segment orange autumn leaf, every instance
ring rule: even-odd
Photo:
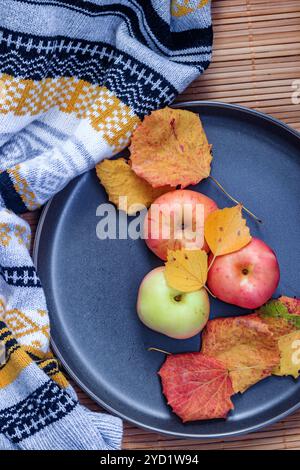
[[[225,418],[230,410],[234,408],[230,398],[233,393],[232,385],[227,368],[219,361],[213,358],[207,357],[200,353],[184,353],[186,354],[169,355],[160,370],[159,373],[162,383],[163,393],[172,409],[184,422],[220,418]]]
[[[207,253],[202,250],[187,250],[183,249],[174,251],[168,249],[168,257],[165,271],[164,273],[169,286],[181,292],[192,292],[200,289],[205,285],[207,278]]]
[[[132,137],[130,147],[132,168],[138,176],[145,179],[154,187],[160,187],[166,185],[184,188],[191,184],[196,184],[204,178],[208,177],[210,173],[210,166],[212,158],[210,146],[198,115],[190,111],[167,108],[156,111],[145,117],[143,121],[135,130]]]
[[[230,208],[219,209],[212,212],[207,218],[205,222],[205,238],[214,256],[219,256],[231,253],[237,251],[247,245],[251,240],[250,232],[245,220],[242,216],[242,205],[238,205]]]
[[[278,366],[280,359],[278,344],[278,340],[269,329],[267,325],[261,321],[256,314],[235,317],[220,318],[209,321],[202,336],[202,353],[220,360],[229,370],[235,393],[244,391],[259,381],[271,375],[274,368]]]
[[[105,160],[96,165],[96,172],[99,179],[106,191],[110,201],[116,205],[119,209],[124,210],[130,215],[135,215],[137,211],[150,206],[155,199],[161,195],[169,191],[170,187],[164,187],[157,189],[152,188],[147,182],[137,176],[133,171],[130,166],[124,158],[120,158],[116,160]]]

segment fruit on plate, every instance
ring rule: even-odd
[[[268,301],[278,286],[280,275],[279,265],[275,253],[261,239],[253,238],[251,242],[239,251],[218,257],[214,261],[208,273],[208,286],[211,292],[219,299],[225,302],[249,309],[254,309],[259,307]],[[212,255],[210,255],[209,265],[212,259]]]
[[[145,220],[144,231],[145,240],[148,247],[161,259],[166,260],[168,250],[177,250],[182,248],[191,249],[200,249],[209,250],[204,238],[204,224],[205,220],[209,214],[218,208],[215,202],[205,195],[195,191],[189,190],[174,190],[163,195],[157,198],[150,207]]]
[[[148,327],[156,331],[176,339],[184,339],[192,337],[201,331],[207,323],[209,316],[210,306],[207,291],[203,288],[197,291],[186,293],[181,292],[168,286],[164,274],[165,267],[159,267],[149,272],[143,280],[140,286],[138,295],[137,308],[138,315],[141,321]]]

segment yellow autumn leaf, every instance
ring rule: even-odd
[[[279,366],[274,372],[275,375],[284,376],[291,375],[295,378],[298,378],[300,374],[300,330],[297,330],[289,334],[281,337],[278,342],[281,357]]]
[[[208,267],[207,256],[206,252],[202,250],[168,250],[168,256],[166,264],[165,275],[168,285],[177,290],[183,292],[191,292],[199,290],[205,285],[207,278],[207,271]]]
[[[116,160],[105,160],[96,165],[96,172],[99,179],[108,194],[109,200],[113,203],[120,209],[125,211],[130,215],[135,215],[137,211],[150,206],[155,199],[166,192],[170,191],[170,187],[166,186],[156,189],[152,188],[150,184],[135,174],[131,167],[123,157]]]
[[[230,208],[226,208],[213,211],[207,218],[205,222],[205,238],[214,256],[219,256],[231,253],[237,251],[247,245],[251,241],[251,237],[249,229],[246,224],[246,220],[242,216],[242,205],[238,205]]]

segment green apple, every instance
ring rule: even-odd
[[[184,339],[192,337],[201,331],[208,321],[210,308],[209,299],[207,292],[204,288],[200,290],[188,293],[183,293],[168,286],[164,274],[165,267],[160,267],[153,270],[146,275],[141,284],[139,290],[137,304],[137,310],[140,320],[148,327],[156,331],[176,339]]]

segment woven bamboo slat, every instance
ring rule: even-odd
[[[213,62],[205,74],[193,83],[178,99],[179,101],[192,100],[216,100],[239,104],[262,111],[284,121],[300,131],[300,104],[293,104],[292,99],[296,80],[300,80],[300,1],[292,0],[283,2],[263,0],[214,0],[213,5],[214,26],[215,34]]]
[[[214,33],[215,37],[213,62],[204,75],[197,80],[179,97],[177,101],[196,100],[218,100],[230,103],[238,103],[272,115],[300,131],[300,104],[292,103],[293,82],[300,79],[300,0],[213,0]],[[207,449],[270,450],[300,450],[300,445],[300,411],[270,427],[250,435],[233,438],[226,441],[220,440],[201,441],[177,439],[148,432],[125,423],[125,431],[123,447],[127,449],[162,449],[203,450]],[[101,410],[97,405],[75,386],[81,402],[93,410]],[[34,233],[40,213],[31,213],[24,216],[30,224]]]

